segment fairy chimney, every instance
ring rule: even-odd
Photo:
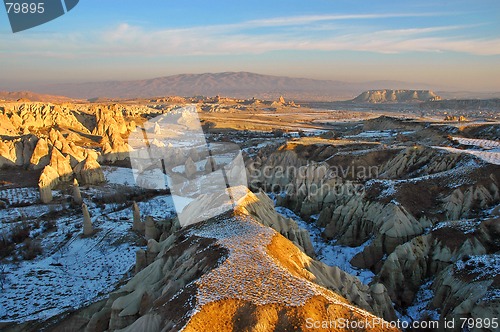
[[[189,179],[193,178],[197,171],[197,168],[194,162],[191,157],[188,157],[188,158],[185,164],[185,174],[188,179]]]
[[[153,239],[157,240],[158,239],[160,235],[158,230],[155,225],[153,218],[151,216],[147,216],[149,217],[146,217],[145,226],[145,236],[146,240]]]
[[[93,234],[93,227],[89,212],[87,207],[86,204],[82,204],[83,216],[83,232],[84,236],[89,236]]]
[[[143,222],[141,221],[141,217],[139,208],[136,202],[134,200],[132,208],[133,210],[133,230],[141,232],[144,232],[145,230],[145,226]]]
[[[83,202],[79,186],[79,184],[76,178],[75,178],[73,182],[72,194],[73,202],[77,204],[82,204]]]

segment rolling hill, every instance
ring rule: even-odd
[[[20,99],[27,100],[35,102],[59,102],[59,103],[76,101],[75,99],[63,96],[55,95],[42,94],[29,91],[18,91],[14,92],[4,91],[0,91],[0,100],[15,101]]]

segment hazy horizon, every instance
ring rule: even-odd
[[[352,82],[362,82],[388,80],[426,84],[448,90],[487,91],[500,91],[500,24],[498,18],[500,4],[494,1],[462,1],[439,3],[424,1],[416,3],[353,1],[282,1],[245,3],[193,1],[189,3],[167,3],[159,1],[140,2],[111,0],[104,2],[89,0],[80,3],[75,9],[58,19],[28,31],[12,34],[6,19],[0,22],[0,66],[2,70],[0,88],[23,89],[42,84],[84,82],[138,80],[182,74],[193,74],[242,71],[269,75]]]

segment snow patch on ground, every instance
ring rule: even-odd
[[[457,137],[453,137],[452,139],[460,144],[464,145],[475,146],[480,147],[485,149],[500,148],[500,142],[498,141],[482,139],[476,139]]]
[[[124,278],[135,263],[135,252],[139,249],[140,237],[131,230],[133,215],[132,209],[125,204],[112,204],[100,205],[90,199],[86,199],[95,232],[91,237],[82,237],[82,213],[77,209],[68,209],[62,204],[36,205],[0,210],[0,232],[8,233],[19,223],[26,222],[32,226],[37,219],[43,227],[47,213],[53,213],[47,220],[55,223],[55,228],[44,232],[40,227],[31,229],[32,241],[40,243],[43,253],[33,260],[16,260],[6,257],[0,267],[0,283],[3,287],[0,293],[0,321],[12,321],[21,322],[37,319],[43,320],[66,311],[80,308],[99,299],[115,289],[118,282]],[[142,216],[152,216],[158,219],[165,219],[174,217],[176,213],[171,195],[160,195],[145,201],[137,202]],[[97,197],[110,188],[81,188],[85,197]],[[183,200],[186,205],[190,200]]]
[[[457,261],[454,265],[454,269],[455,273],[465,273],[473,277],[472,281],[479,281],[488,279],[493,278],[497,276],[500,270],[500,254],[493,254],[489,255],[485,255],[471,256],[466,261],[462,260]]]
[[[46,319],[70,309],[76,309],[94,301],[100,296],[112,291],[116,285],[135,263],[135,252],[139,247],[133,244],[135,235],[130,233],[131,222],[113,219],[103,216],[93,218],[94,228],[99,230],[91,237],[85,238],[81,237],[81,231],[66,233],[69,229],[81,224],[81,216],[76,216],[69,220],[58,220],[58,230],[42,240],[42,248],[47,252],[32,261],[26,261],[4,264],[6,278],[0,299],[0,321],[21,321],[37,319]],[[69,226],[64,225],[69,222]]]
[[[134,169],[119,167],[102,166],[103,171],[106,181],[110,184],[120,185],[134,187],[142,187],[144,188],[161,190],[165,189],[165,176],[160,169],[145,170],[138,177],[138,171]]]
[[[482,163],[473,159],[459,162],[454,168],[449,170],[432,174],[415,177],[408,179],[397,180],[385,179],[372,179],[366,182],[365,186],[368,188],[377,184],[382,185],[384,189],[381,193],[381,197],[390,197],[397,192],[399,184],[410,183],[415,184],[419,182],[435,179],[447,178],[447,188],[456,188],[462,186],[462,185],[473,184],[473,182],[468,175],[477,168],[479,167],[478,163]]]
[[[437,147],[437,146],[433,148],[445,150],[449,152],[456,153],[463,153],[473,155],[477,157],[482,160],[492,164],[500,165],[500,147],[484,151],[482,150],[477,150],[469,149],[465,150],[449,147]]]
[[[4,201],[7,206],[21,206],[34,204],[38,202],[40,198],[39,192],[37,188],[9,188],[5,189],[0,189],[0,200]]]
[[[440,316],[437,310],[428,309],[429,304],[431,303],[434,298],[434,293],[432,289],[432,285],[434,280],[430,280],[421,286],[414,299],[413,304],[406,309],[406,315],[400,315],[399,319],[409,322],[416,321],[421,321],[425,319],[439,320]]]
[[[470,219],[468,220],[450,221],[442,222],[436,225],[432,230],[433,231],[443,228],[447,228],[448,227],[453,228],[459,230],[465,234],[470,234],[475,232],[480,224],[481,224],[481,220]]]
[[[384,130],[380,131],[365,131],[355,135],[344,136],[347,138],[365,138],[363,139],[370,138],[388,138],[396,135],[396,132],[392,130]]]

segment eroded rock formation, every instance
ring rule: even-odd
[[[235,213],[228,213],[178,231],[159,243],[153,240],[148,243],[148,251],[158,252],[155,260],[139,272],[121,289],[111,294],[105,306],[94,315],[87,326],[87,330],[92,331],[123,329],[127,331],[140,331],[186,329],[206,329],[208,321],[211,329],[223,329],[228,326],[237,326],[236,312],[244,310],[253,319],[245,322],[245,326],[266,326],[266,330],[273,330],[279,326],[288,329],[305,328],[305,317],[313,314],[320,319],[337,319],[342,316],[354,320],[373,317],[365,311],[356,308],[340,295],[321,286],[325,286],[342,294],[348,295],[352,302],[361,307],[394,318],[385,289],[381,284],[369,288],[337,268],[331,268],[314,261],[281,235],[264,225],[271,222],[257,222],[257,218],[270,216],[266,212],[268,203],[264,202],[264,207],[254,206],[261,204],[254,194],[240,199]],[[137,257],[143,265],[146,260],[145,253],[140,252]]]

